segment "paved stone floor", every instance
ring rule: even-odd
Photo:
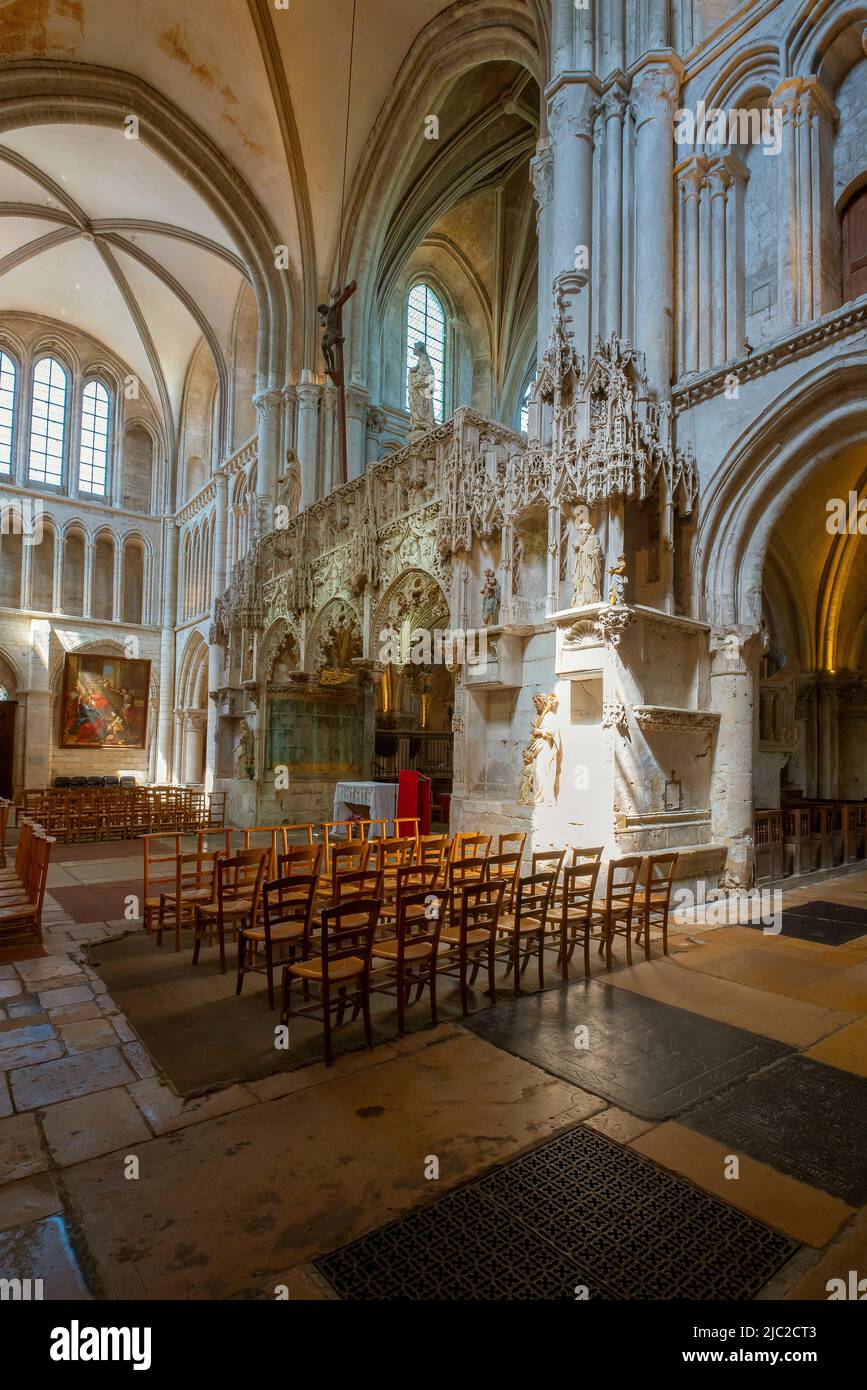
[[[621,964],[609,975],[594,960],[594,976],[606,980],[605,999],[642,999],[655,1005],[620,1012],[653,1038],[655,1051],[678,1062],[700,1036],[714,1065],[717,1054],[753,1058],[657,1117],[642,1117],[610,1099],[617,1038],[599,1027],[599,1071],[586,1067],[579,1085],[570,1070],[536,1062],[454,1019],[425,1028],[425,1002],[418,1031],[367,1050],[344,1052],[330,1070],[318,1062],[183,1099],[169,1084],[89,961],[88,948],[140,929],[122,917],[125,896],[141,892],[141,851],[132,843],[57,848],[46,905],[44,952],[0,952],[0,1278],[43,1278],[46,1298],[273,1298],[279,1285],[293,1298],[333,1297],[312,1261],[575,1125],[587,1125],[795,1241],[800,1248],[759,1297],[824,1298],[827,1280],[867,1266],[863,1157],[867,1119],[867,933],[838,946],[735,927],[697,924],[672,930],[669,956]],[[867,874],[858,872],[786,893],[787,907],[814,901],[867,906]],[[586,992],[576,962],[575,983],[565,988],[569,1047]],[[821,1140],[799,1150],[799,1126],[805,1134],[822,1127]],[[641,1067],[641,1056],[620,1049],[619,1067]],[[262,999],[262,1029],[275,1024]],[[220,984],[229,997],[235,987],[230,973]],[[642,1092],[635,1078],[621,1094]],[[186,950],[176,968],[191,971]]]

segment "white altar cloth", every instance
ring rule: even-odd
[[[333,820],[344,821],[352,818],[351,805],[363,805],[369,807],[369,818],[373,820],[383,819],[389,821],[393,820],[396,814],[397,796],[397,784],[366,781],[341,781],[335,786],[333,806]]]

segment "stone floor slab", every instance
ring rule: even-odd
[[[836,1197],[856,1208],[867,1202],[867,1083],[860,1077],[804,1056],[787,1056],[758,1076],[753,1076],[684,1116],[682,1122],[686,1127],[729,1146],[730,1152],[743,1152],[777,1170]]]
[[[135,1183],[126,1182],[113,1159],[97,1159],[65,1171],[65,1184],[109,1297],[218,1298],[248,1290],[431,1197],[432,1187],[448,1189],[599,1109],[598,1101],[466,1033],[439,1044],[280,1099],[199,1124],[151,1142],[142,1149],[142,1177]],[[440,1180],[434,1185],[424,1175],[430,1155],[440,1158]]]
[[[783,996],[775,995],[732,981],[709,976],[696,970],[683,971],[675,960],[648,961],[612,975],[610,984],[718,1021],[753,1032],[795,1048],[805,1048],[841,1026],[846,1020],[835,1010]]]
[[[61,1215],[52,1217],[0,1233],[0,1278],[27,1280],[42,1279],[42,1295],[45,1300],[82,1301],[92,1297],[76,1255],[69,1227]]]
[[[45,1170],[48,1166],[48,1157],[43,1148],[38,1125],[35,1116],[27,1114],[10,1116],[0,1123],[0,1184],[14,1182]]]
[[[128,1083],[136,1078],[118,1048],[110,1047],[72,1057],[65,1057],[12,1071],[9,1078],[14,1101],[18,1110],[28,1110]]]
[[[851,1218],[852,1207],[808,1185],[782,1175],[778,1171],[735,1150],[731,1143],[718,1141],[685,1128],[681,1122],[667,1122],[633,1141],[631,1147],[656,1162],[687,1177],[699,1186],[780,1231],[807,1245],[821,1247]],[[739,1177],[730,1179],[725,1176],[733,1152],[739,1159]]]
[[[647,1120],[666,1118],[784,1055],[785,1046],[594,979],[516,1000],[501,1000],[495,1008],[467,1018],[465,1026],[489,1041]],[[576,1050],[576,1028],[588,1028],[588,1049]]]
[[[829,1281],[842,1280],[848,1290],[851,1277],[851,1271],[855,1271],[857,1280],[867,1277],[867,1209],[856,1215],[834,1243],[810,1269],[790,1288],[785,1297],[792,1300],[827,1300],[832,1292],[840,1292],[839,1287],[829,1289]]]
[[[861,1077],[867,1077],[867,1019],[860,1019],[809,1049],[806,1055],[818,1061],[851,1072]],[[867,1125],[865,1125],[865,1141],[867,1141]]]
[[[63,1212],[63,1203],[52,1175],[48,1172],[0,1187],[0,1230],[12,1229]]]
[[[46,1110],[43,1119],[45,1137],[55,1161],[65,1167],[108,1153],[147,1143],[152,1135],[141,1114],[125,1088],[116,1088],[56,1104]]]

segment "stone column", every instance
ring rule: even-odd
[[[778,239],[778,311],[782,331],[791,328],[799,321],[799,288],[800,280],[799,257],[797,169],[798,114],[800,78],[792,78],[781,84],[769,99],[768,105],[777,113],[776,119],[782,122],[781,150],[778,159],[777,217]]]
[[[55,535],[53,576],[52,577],[52,611],[59,614],[62,609],[63,577],[64,567],[65,538],[58,529]]]
[[[755,754],[756,700],[760,639],[759,632],[734,625],[713,630],[710,643],[711,665],[711,708],[721,715],[712,771],[710,796],[713,840],[728,844],[728,853],[723,885],[734,888],[750,888],[754,882],[753,803],[753,762]]]
[[[51,771],[51,751],[54,743],[52,725],[52,701],[49,682],[50,623],[45,619],[30,619],[30,652],[28,688],[26,694],[25,740],[23,774],[23,785],[27,788],[45,787],[49,784]]]
[[[802,240],[800,318],[803,323],[823,315],[840,303],[840,230],[834,206],[833,164],[833,137],[838,118],[838,110],[816,77],[804,81],[800,95],[797,118],[798,144],[798,188],[801,207],[800,223]]]
[[[829,681],[825,681],[817,686],[818,778],[818,794],[820,798],[833,799],[838,795],[838,759],[837,755],[838,705],[836,685]]]
[[[632,96],[636,113],[636,200],[635,215],[640,261],[647,271],[636,278],[636,345],[645,352],[649,384],[662,400],[668,396],[673,368],[674,280],[674,227],[673,120],[682,74],[680,62],[672,55],[665,58],[654,56],[644,62],[633,78]]]
[[[551,210],[553,190],[553,155],[549,141],[539,146],[530,166],[531,177],[537,208],[536,218],[538,253],[537,336],[537,359],[544,352],[549,339],[552,323],[552,298],[549,288],[553,282],[551,235]]]
[[[257,411],[258,423],[258,439],[256,488],[262,525],[266,529],[271,529],[278,474],[278,457],[282,432],[282,418],[285,405],[285,393],[277,388],[258,392],[253,398]]]
[[[602,100],[602,111],[604,128],[603,173],[604,202],[603,208],[602,251],[603,256],[602,279],[602,312],[603,338],[613,333],[621,334],[621,272],[623,241],[622,128],[627,99],[619,83],[614,83],[606,92]]]
[[[682,193],[683,281],[681,312],[683,319],[684,336],[683,371],[696,373],[699,369],[700,262],[699,251],[699,215],[700,195],[704,172],[701,161],[693,158],[680,170],[680,182]]]
[[[32,538],[27,534],[26,529],[22,526],[21,545],[21,561],[19,602],[22,609],[27,610],[31,605],[31,582],[33,547]]]
[[[376,462],[379,456],[379,438],[385,426],[385,417],[379,408],[370,405],[365,412],[365,467],[369,466]]]
[[[84,543],[84,563],[82,612],[84,619],[93,617],[94,597],[94,565],[96,544],[94,540],[86,539]],[[120,538],[116,535],[114,539],[114,549],[113,553],[116,560]],[[112,599],[112,608],[114,608],[115,598],[113,590]],[[113,571],[113,585],[116,576]]]
[[[225,473],[219,471],[216,477],[213,592],[215,600],[225,591],[227,578],[228,483]],[[218,718],[215,702],[210,696],[220,685],[222,669],[222,648],[213,640],[209,645],[208,700],[204,785],[209,793],[213,788],[216,775],[216,744],[218,728]]]
[[[728,337],[727,313],[729,300],[727,278],[729,259],[727,252],[727,199],[731,178],[724,165],[717,164],[709,170],[711,242],[711,277],[713,293],[710,297],[712,320],[711,343],[711,365],[718,366],[726,360]]]
[[[725,358],[729,360],[741,354],[745,340],[744,270],[745,222],[745,195],[748,172],[742,161],[735,155],[728,155],[722,163],[729,177],[729,183],[726,196],[726,233],[725,238],[726,260],[726,337]]]
[[[550,221],[550,262],[553,284],[561,288],[567,300],[572,319],[575,345],[579,355],[588,355],[590,345],[589,270],[578,268],[585,256],[592,257],[593,167],[593,112],[598,85],[590,73],[559,77],[547,90],[549,127],[553,164],[553,182]],[[551,293],[540,281],[540,295]]]
[[[202,762],[206,715],[202,712],[187,712],[184,745],[184,781],[187,786],[200,786],[202,778]]]
[[[159,680],[159,703],[157,733],[156,779],[161,783],[170,782],[172,775],[173,714],[175,666],[175,627],[177,596],[177,570],[179,531],[173,519],[168,518],[163,521],[162,536],[162,599]]]
[[[298,401],[297,434],[297,452],[301,468],[302,489],[300,506],[302,511],[316,500],[316,482],[318,455],[318,405],[322,388],[314,379],[309,369],[303,369],[300,383],[295,388]]]
[[[359,385],[350,385],[345,388],[347,423],[347,481],[360,476],[364,472],[365,460],[365,439],[368,392],[366,388]]]
[[[122,615],[123,563],[123,537],[116,535],[113,556],[112,618],[115,623],[121,621]],[[90,563],[90,577],[91,583],[88,587],[88,566],[89,562],[86,547],[85,560],[85,589],[84,604],[88,603],[88,594],[92,588],[92,559]]]

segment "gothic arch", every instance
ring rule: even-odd
[[[772,529],[791,500],[813,472],[842,449],[867,441],[867,404],[862,393],[867,352],[851,350],[811,370],[781,392],[734,444],[709,485],[694,548],[694,612],[716,625],[743,625],[755,628],[760,620],[762,573]],[[835,643],[832,608],[825,604],[827,619],[818,618],[817,658],[827,661]],[[836,574],[852,538],[838,537],[827,562]],[[825,578],[820,593],[829,587]]]
[[[304,646],[303,670],[310,672],[317,670],[320,654],[320,643],[332,623],[345,624],[351,626],[358,634],[359,644],[358,657],[362,655],[363,631],[360,614],[354,604],[340,597],[332,597],[318,610],[307,631]]]
[[[450,625],[450,613],[448,597],[437,578],[421,567],[413,566],[401,572],[384,591],[372,613],[370,632],[370,651],[375,654],[380,644],[380,633],[385,629],[396,624],[396,619],[400,618],[409,623],[410,632],[422,629],[444,628]]]
[[[257,666],[258,679],[263,682],[271,681],[276,661],[288,643],[292,651],[294,664],[297,669],[300,650],[296,631],[286,618],[279,617],[271,624],[259,644]]]
[[[350,353],[352,379],[363,380],[367,360],[374,360],[379,321],[376,288],[385,235],[400,190],[405,187],[416,148],[418,130],[423,128],[426,113],[437,110],[437,99],[450,83],[475,66],[500,60],[511,61],[529,71],[542,89],[545,84],[545,43],[538,16],[514,0],[481,0],[476,4],[449,8],[430,21],[414,42],[373,129],[356,173],[347,206],[347,268],[343,279],[356,279],[360,288],[352,311]]]

